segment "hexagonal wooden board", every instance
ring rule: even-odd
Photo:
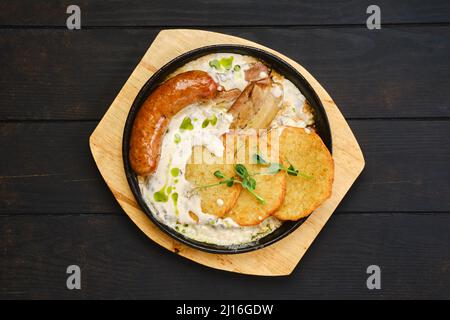
[[[196,262],[210,267],[239,273],[270,276],[288,275],[292,272],[364,167],[364,159],[359,146],[351,130],[338,108],[323,87],[298,63],[271,49],[244,39],[223,34],[204,31],[179,29],[161,31],[131,75],[90,137],[90,147],[96,163],[104,179],[126,214],[145,234],[155,242],[171,251]],[[240,254],[222,255],[206,253],[186,246],[176,241],[156,227],[139,207],[127,183],[122,158],[122,138],[125,121],[130,108],[140,89],[159,68],[177,56],[195,48],[215,44],[238,44],[252,46],[264,49],[282,58],[296,68],[310,83],[320,98],[326,110],[331,127],[335,168],[335,178],[332,197],[310,215],[306,221],[294,232],[277,243],[256,251]]]

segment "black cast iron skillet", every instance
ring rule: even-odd
[[[167,226],[156,219],[142,197],[136,176],[131,167],[129,159],[129,146],[132,126],[136,115],[141,106],[151,92],[174,71],[185,64],[202,56],[213,53],[233,53],[252,56],[261,60],[285,77],[298,87],[309,102],[313,109],[316,129],[327,147],[331,153],[332,146],[332,142],[330,129],[326,113],[320,100],[314,90],[301,74],[293,67],[276,56],[263,50],[252,47],[239,45],[215,45],[200,48],[190,51],[177,57],[165,65],[152,76],[141,89],[133,103],[127,118],[125,125],[123,139],[123,158],[125,170],[128,182],[135,197],[141,207],[151,220],[162,230],[175,239],[191,247],[211,253],[227,254],[248,252],[262,248],[274,243],[288,235],[300,226],[304,221],[304,219],[293,222],[285,222],[276,230],[259,240],[242,245],[236,246],[224,246],[199,242],[186,237],[182,234]]]

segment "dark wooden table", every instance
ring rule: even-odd
[[[367,30],[366,9],[373,1],[295,0],[207,1],[196,0],[132,1],[80,0],[82,30],[70,31],[66,28],[66,7],[75,1],[27,1],[11,0],[0,3],[0,298],[250,298],[259,299],[342,298],[450,298],[450,2],[445,0],[427,1],[375,1],[381,8],[382,30]],[[340,107],[359,140],[367,162],[365,170],[291,276],[274,278],[245,276],[208,269],[169,252],[147,239],[121,211],[99,174],[89,151],[88,137],[160,29],[177,27],[198,28],[240,36],[273,48],[300,62],[322,83]],[[82,289],[69,291],[66,287],[66,268],[74,263],[82,269]],[[366,268],[373,263],[381,268],[381,290],[368,290]]]

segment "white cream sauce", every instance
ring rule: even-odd
[[[182,224],[191,224],[196,223],[189,214],[190,210],[197,214],[200,224],[209,224],[216,220],[216,216],[201,212],[200,197],[192,192],[193,186],[185,178],[185,168],[192,154],[192,147],[203,145],[216,156],[222,156],[224,147],[220,137],[225,133],[229,131],[229,127],[233,117],[222,109],[217,109],[210,106],[192,105],[183,109],[171,119],[168,130],[163,139],[161,155],[156,172],[147,180],[143,193],[146,200],[151,201],[162,220],[178,222]],[[202,123],[206,120],[216,116],[217,122],[215,126],[210,125],[206,128],[202,128]],[[188,129],[181,129],[182,123],[188,119],[191,125]],[[158,192],[163,192],[163,201],[159,201],[154,195]],[[172,199],[176,193],[176,200]],[[168,196],[166,200],[164,194]]]
[[[182,110],[172,118],[167,132],[164,136],[162,144],[161,156],[155,173],[140,183],[141,192],[145,201],[157,218],[167,225],[191,238],[199,241],[224,245],[236,245],[246,243],[255,240],[276,229],[281,223],[275,219],[269,219],[257,226],[249,227],[241,227],[230,218],[222,219],[203,211],[201,207],[201,199],[198,193],[192,192],[194,187],[185,177],[186,164],[192,156],[192,147],[202,145],[215,155],[219,157],[223,155],[224,147],[220,137],[227,132],[232,121],[232,116],[223,109],[217,108],[211,105],[191,105]],[[214,117],[218,118],[216,124],[202,128],[203,121]],[[180,128],[185,119],[191,119],[192,129],[184,129]],[[199,219],[198,223],[189,215],[190,211],[194,212]]]
[[[231,246],[237,246],[254,241],[272,232],[280,226],[281,222],[273,217],[269,217],[256,226],[242,227],[229,218],[223,219],[202,211],[200,195],[193,191],[194,187],[185,177],[186,165],[191,156],[193,147],[202,145],[215,155],[219,157],[223,155],[224,147],[220,137],[228,132],[233,117],[224,109],[210,103],[187,106],[171,119],[168,130],[163,139],[160,159],[155,173],[145,179],[140,176],[140,186],[143,197],[157,219],[172,228],[190,238],[203,242]],[[245,78],[245,72],[249,67],[251,63],[257,62],[256,58],[230,53],[218,53],[205,56],[190,62],[177,70],[172,76],[179,73],[192,70],[202,70],[208,72],[215,81],[226,90],[237,88],[243,91],[248,84]],[[282,89],[278,86],[274,86],[272,94],[276,97],[283,96],[283,104],[270,126],[282,130],[282,126],[292,126],[304,128],[308,131],[307,126],[313,124],[313,116],[304,108],[305,98],[294,84],[280,75],[276,75],[272,79],[282,85]],[[217,118],[216,124],[202,128],[203,120]],[[190,211],[194,212],[199,219],[198,223],[189,215]],[[222,59],[226,59],[225,67],[216,64]],[[188,123],[188,129],[181,129],[182,123]],[[218,205],[223,204],[223,199],[217,199]]]
[[[176,74],[183,72],[194,70],[201,70],[206,72],[218,83],[226,90],[237,88],[242,91],[248,85],[248,81],[245,80],[245,70],[249,69],[251,63],[258,62],[255,58],[248,56],[230,53],[216,53],[214,54],[210,54],[190,62],[178,69]],[[222,59],[228,59],[232,56],[232,62],[228,69],[220,65],[219,68],[213,67],[209,63],[215,60],[219,61]]]
[[[306,99],[297,87],[290,81],[284,78],[277,78],[275,81],[281,84],[283,88],[283,103],[280,111],[270,125],[272,128],[286,126],[290,126],[302,128],[305,128],[305,131],[309,133],[308,126],[313,124],[313,115],[304,107]],[[278,92],[274,92],[274,95],[279,94]]]

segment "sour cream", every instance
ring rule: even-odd
[[[254,57],[247,56],[231,53],[213,53],[190,62],[178,69],[176,73],[179,73],[194,70],[201,70],[206,72],[218,83],[226,90],[236,89],[244,90],[248,83],[245,79],[245,71],[249,69],[249,65],[257,61]],[[219,64],[219,67],[212,67],[210,61],[220,61],[223,59],[231,59],[232,61],[230,66],[224,67]]]
[[[221,219],[207,212],[203,212],[201,206],[201,199],[198,193],[193,192],[194,187],[185,177],[186,166],[192,154],[192,148],[196,146],[205,146],[210,152],[219,157],[224,154],[224,147],[220,137],[228,132],[233,117],[223,109],[211,105],[192,105],[183,109],[171,119],[168,130],[164,136],[161,151],[161,156],[155,173],[140,183],[141,192],[145,201],[157,219],[172,228],[195,240],[222,245],[237,245],[254,241],[278,228],[281,223],[275,218],[267,219],[257,226],[247,227],[241,227],[230,218]],[[204,128],[202,124],[205,120],[217,118],[214,125],[211,124]],[[198,218],[198,222],[191,217],[189,212],[194,212]],[[223,199],[217,199],[218,203],[223,203]]]
[[[241,227],[229,218],[222,219],[202,210],[200,194],[193,192],[194,187],[185,177],[186,166],[192,154],[192,148],[196,146],[204,146],[217,157],[223,156],[224,148],[221,136],[229,131],[233,118],[225,109],[210,102],[206,104],[194,104],[183,109],[171,119],[168,129],[163,138],[160,157],[157,169],[152,175],[146,178],[140,177],[139,182],[141,192],[146,203],[156,218],[166,225],[189,238],[206,243],[238,247],[257,240],[277,229],[282,223],[274,217],[270,217],[253,226]],[[245,79],[245,71],[249,69],[250,64],[259,61],[253,57],[230,53],[217,53],[205,56],[190,62],[177,70],[172,76],[182,72],[193,70],[202,70],[208,73],[218,84],[222,91],[234,89],[244,90],[248,83]],[[283,96],[283,105],[269,127],[281,133],[283,126],[292,126],[304,128],[309,131],[307,127],[313,123],[313,115],[304,108],[305,98],[297,87],[290,81],[275,73],[270,73],[274,80],[282,85],[282,89],[275,85],[272,92],[275,97]],[[198,222],[193,219],[188,212],[193,212],[198,218]],[[205,120],[209,120],[211,124],[206,127],[202,126]],[[223,198],[216,201],[219,206],[224,204]]]
[[[273,128],[279,127],[288,126],[303,128],[307,131],[307,126],[313,124],[313,115],[304,107],[305,105],[306,99],[299,89],[290,81],[284,78],[284,77],[277,80],[282,85],[283,89],[283,107],[277,115],[272,122],[270,126]],[[277,91],[276,94],[280,94]]]

